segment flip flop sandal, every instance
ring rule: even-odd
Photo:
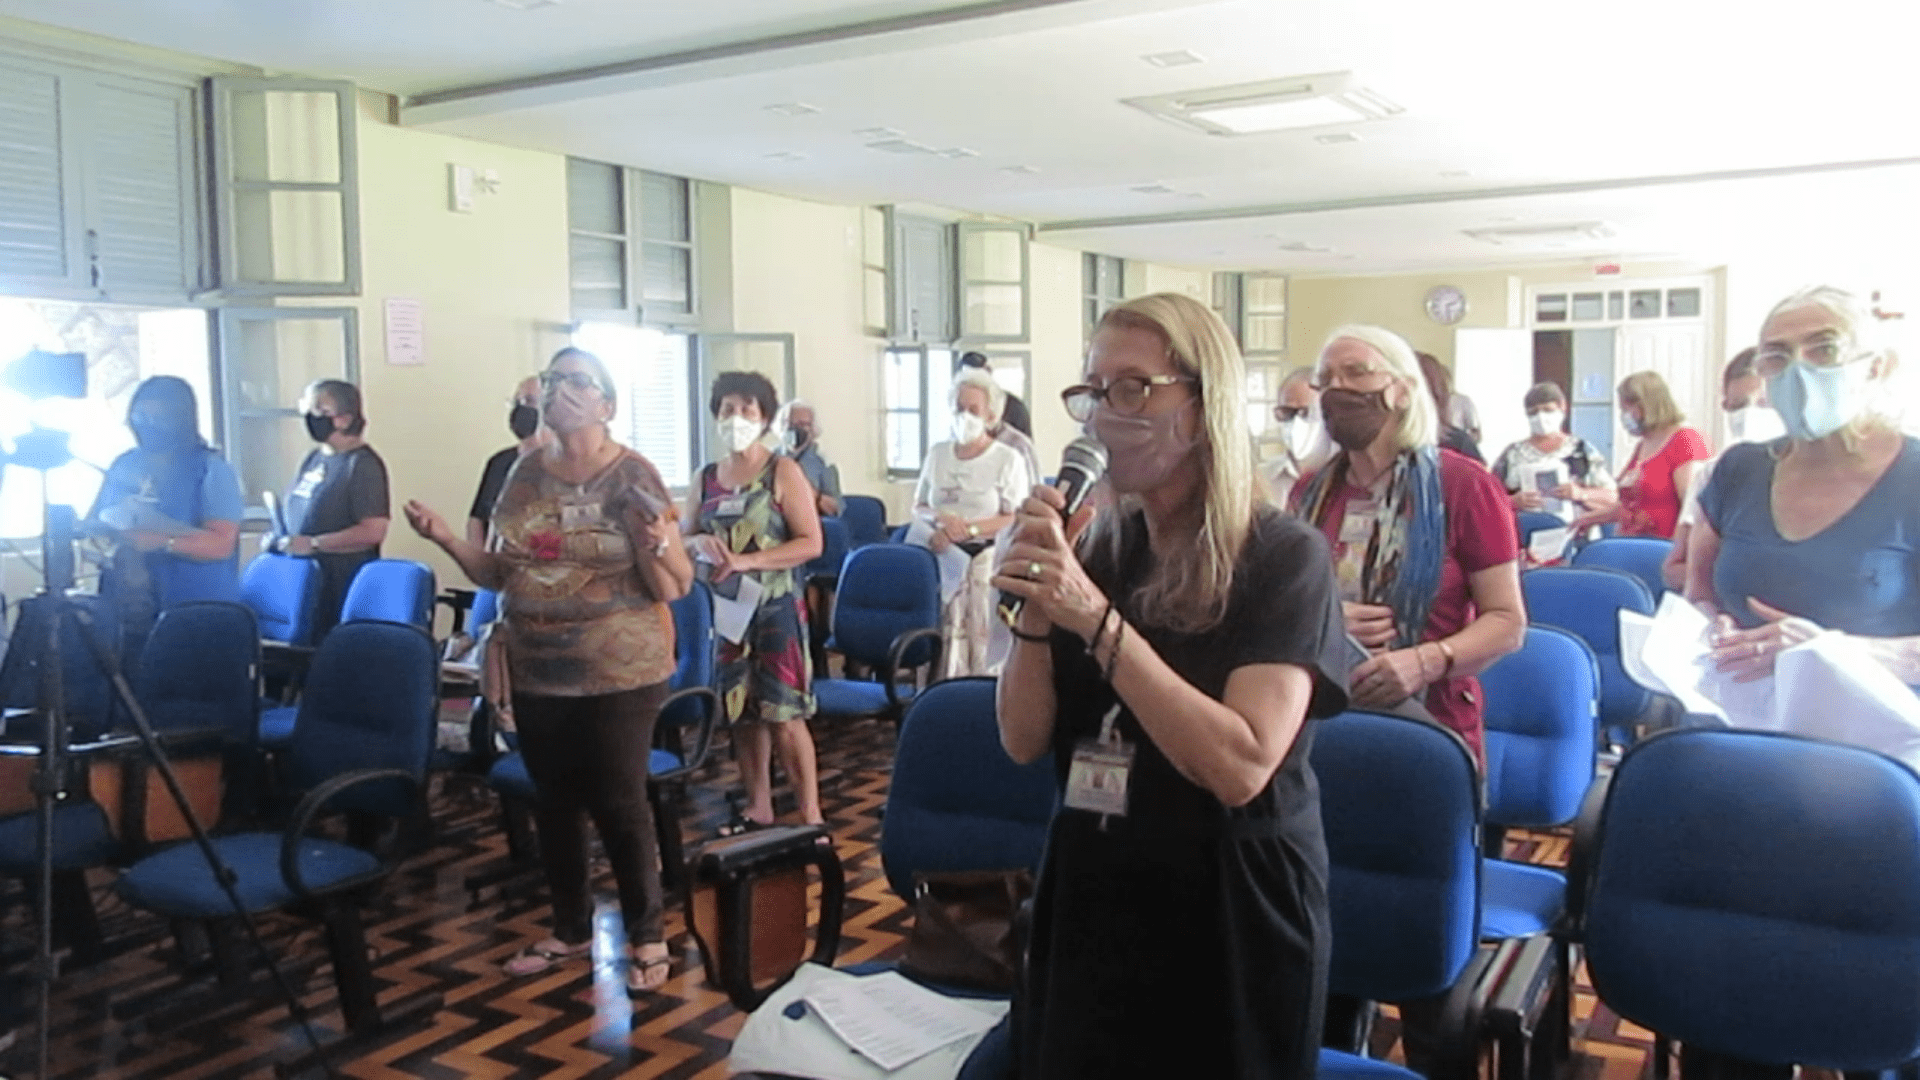
[[[638,998],[658,992],[663,988],[671,976],[672,953],[668,951],[658,956],[642,958],[636,954],[630,956],[630,964],[626,974],[626,989],[629,998]],[[654,972],[659,969],[665,969],[657,983],[650,983]]]
[[[525,977],[543,973],[564,962],[589,955],[593,944],[591,940],[573,945],[563,945],[558,950],[541,942],[529,947],[503,963],[503,973],[513,977]]]
[[[721,825],[717,831],[718,837],[727,838],[741,835],[750,832],[769,828],[773,826],[775,822],[760,822],[744,815],[738,815]]]

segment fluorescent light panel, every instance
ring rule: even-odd
[[[1404,111],[1399,105],[1366,88],[1356,85],[1351,72],[1333,72],[1130,99],[1123,103],[1176,123],[1214,135],[1234,136],[1362,123],[1387,118]]]
[[[1297,100],[1284,100],[1189,109],[1188,115],[1227,129],[1234,134],[1248,134],[1361,122],[1371,119],[1369,115],[1337,98],[1316,97]]]

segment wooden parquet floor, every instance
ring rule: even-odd
[[[480,783],[456,780],[439,783],[434,797],[435,843],[407,862],[366,917],[383,1000],[423,988],[440,990],[446,1005],[432,1020],[335,1064],[338,1075],[366,1080],[449,1080],[453,1078],[588,1080],[716,1080],[726,1076],[725,1055],[744,1018],[707,983],[679,911],[669,907],[667,929],[676,960],[664,990],[636,1003],[627,1000],[611,879],[601,874],[594,960],[563,965],[541,976],[515,980],[501,974],[500,963],[546,932],[544,894],[536,875],[473,900],[464,887],[466,876],[504,861],[506,848],[491,795]],[[286,1009],[271,993],[162,1024],[114,1017],[115,1003],[178,1000],[181,982],[165,926],[117,901],[102,876],[94,890],[109,939],[109,959],[61,978],[54,1013],[53,1072],[60,1080],[253,1080],[272,1076],[273,1061],[298,1055],[305,1046]],[[896,957],[902,949],[908,916],[881,873],[877,844],[892,752],[892,727],[867,723],[818,730],[824,804],[850,884],[840,963]],[[1618,1020],[1596,1003],[1583,981],[1576,1007],[1579,1039],[1569,1080],[1630,1080],[1646,1073],[1651,1036]],[[323,1035],[341,1029],[323,942],[313,925],[285,917],[264,925],[270,944],[288,963]],[[710,836],[727,811],[721,791],[734,777],[723,749],[711,775],[698,782],[683,828],[691,846]],[[31,949],[30,922],[16,903],[0,923],[0,955],[18,957]],[[1565,862],[1565,839],[1529,834],[1509,843],[1518,856],[1545,863]],[[0,1071],[15,1077],[29,1074],[31,1027],[22,1025],[15,1049]],[[13,964],[3,988],[9,1004],[31,1001],[22,964]],[[1375,1027],[1376,1052],[1398,1059],[1394,1023],[1388,1018]]]

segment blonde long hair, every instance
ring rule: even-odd
[[[1185,633],[1198,633],[1217,626],[1225,618],[1237,563],[1251,532],[1256,508],[1266,502],[1263,485],[1257,484],[1251,437],[1246,419],[1245,372],[1241,354],[1226,326],[1210,308],[1189,296],[1158,292],[1111,307],[1095,329],[1121,328],[1146,330],[1163,339],[1178,370],[1197,378],[1206,439],[1195,450],[1201,457],[1201,485],[1195,500],[1201,528],[1193,543],[1178,545],[1169,557],[1159,562],[1137,594],[1139,619],[1151,625]],[[1096,520],[1089,533],[1090,542],[1104,542],[1117,566],[1123,523],[1140,504],[1138,497],[1128,495]]]

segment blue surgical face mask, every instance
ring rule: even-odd
[[[1768,398],[1792,439],[1807,441],[1823,438],[1839,430],[1855,420],[1866,410],[1872,371],[1870,356],[1835,366],[1814,366],[1798,360],[1767,380]]]

